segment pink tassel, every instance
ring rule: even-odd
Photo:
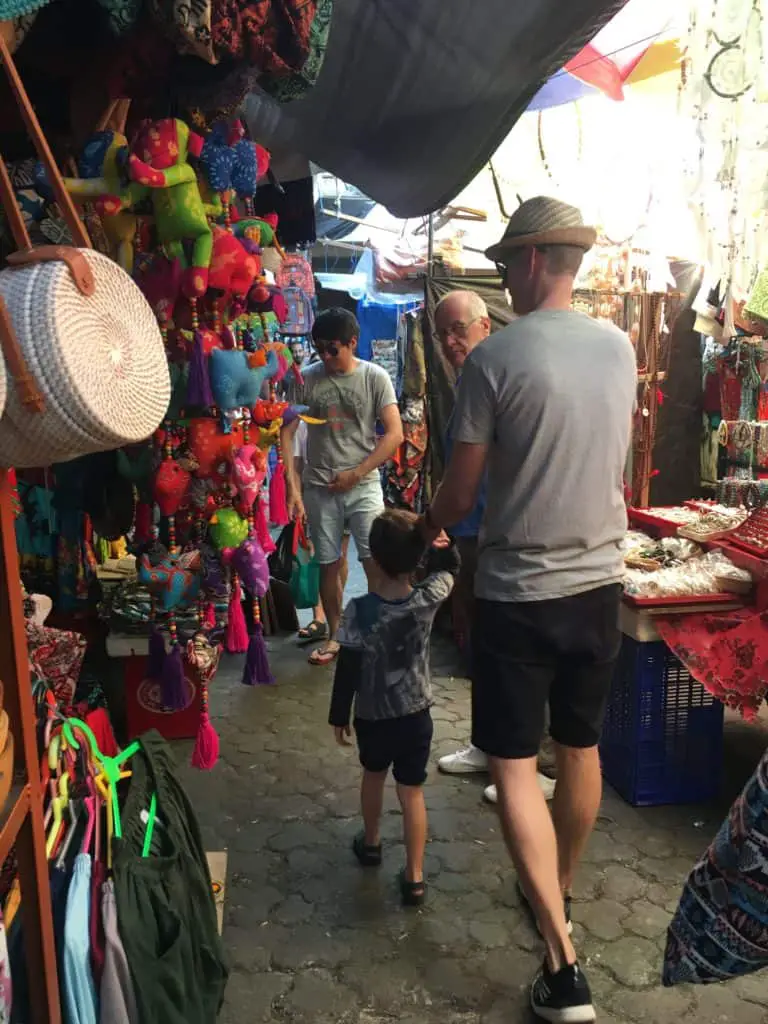
[[[216,628],[216,616],[214,602],[209,602],[206,609],[203,626],[208,630]]]
[[[147,667],[147,678],[157,681],[161,679],[164,673],[164,667],[166,659],[166,653],[163,635],[157,627],[153,626],[149,639]]]
[[[192,767],[206,771],[212,770],[217,762],[219,754],[219,736],[211,723],[207,706],[207,701],[204,697],[204,704],[201,713],[196,741],[191,760]]]
[[[163,670],[161,686],[162,702],[167,709],[178,710],[184,709],[189,703],[189,696],[181,650],[178,644],[175,644],[165,659]]]
[[[270,534],[267,521],[264,498],[260,497],[257,503],[255,519],[255,529],[256,537],[265,555],[268,556],[275,551],[276,545]]]
[[[228,609],[228,621],[225,642],[226,650],[230,653],[245,653],[249,648],[248,634],[242,604],[242,592],[239,578],[235,577]]]
[[[288,525],[289,520],[287,505],[287,500],[285,474],[285,469],[282,461],[278,461],[270,481],[269,489],[270,515],[272,524],[278,526]]]
[[[208,358],[205,354],[201,331],[195,331],[192,353],[189,363],[189,372],[186,399],[188,405],[201,408],[207,408],[214,405],[210,382],[208,368]]]
[[[262,625],[257,622],[254,626],[254,630],[250,637],[242,681],[243,684],[249,686],[274,684],[275,679],[270,669]]]

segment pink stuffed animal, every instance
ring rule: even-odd
[[[253,444],[248,444],[236,449],[233,456],[233,466],[234,484],[243,507],[247,510],[252,508],[258,496],[267,472],[267,460],[266,453]]]

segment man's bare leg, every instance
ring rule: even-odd
[[[563,894],[570,894],[575,873],[582,857],[599,812],[602,793],[602,778],[597,747],[582,749],[566,747],[555,743],[554,747],[557,760],[557,781],[552,808],[552,814],[557,840],[560,885]]]
[[[520,882],[535,914],[545,944],[550,971],[556,972],[563,967],[576,962],[576,954],[568,933],[561,889],[559,883],[557,841],[552,820],[536,777],[536,757],[519,760],[490,758],[491,772],[498,789],[500,819],[507,847],[516,868]]]

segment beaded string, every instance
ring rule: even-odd
[[[250,445],[250,435],[251,413],[250,409],[246,407],[243,410],[243,428],[244,446]],[[261,625],[260,599],[258,595],[254,593],[252,596],[252,611],[254,626]],[[253,506],[252,505],[247,508],[248,537],[255,537],[255,527]],[[261,501],[261,495],[256,500]]]

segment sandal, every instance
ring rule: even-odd
[[[298,642],[298,646],[302,646],[328,639],[329,632],[327,622],[322,622],[314,618],[307,626],[299,630],[297,634]]]
[[[382,859],[382,848],[381,843],[374,846],[365,845],[365,836],[362,831],[354,839],[352,845],[352,849],[359,863],[363,867],[377,867],[381,865]]]
[[[419,907],[423,905],[426,899],[427,885],[424,880],[417,882],[412,882],[407,879],[405,875],[405,869],[400,871],[399,882],[401,895],[402,905],[409,907]]]
[[[325,666],[330,664],[338,657],[340,650],[340,645],[335,641],[329,641],[324,645],[314,650],[310,655],[308,660],[309,664],[316,666]]]

